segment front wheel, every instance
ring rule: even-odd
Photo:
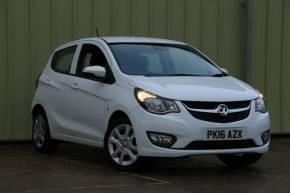
[[[105,150],[108,158],[116,169],[125,171],[137,169],[140,165],[141,159],[138,154],[138,150],[135,136],[134,131],[131,124],[129,120],[125,118],[120,119],[116,120],[111,123],[107,133],[106,134],[104,144]]]
[[[227,165],[231,167],[245,167],[251,165],[255,163],[261,158],[262,154],[252,153],[254,154],[231,154],[219,155],[216,157],[220,158],[218,159]]]

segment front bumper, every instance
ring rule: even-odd
[[[262,133],[270,128],[269,113],[263,113],[255,112],[254,107],[254,101],[251,102],[251,110],[248,118],[240,121],[228,123],[217,123],[202,121],[195,118],[185,109],[181,102],[177,101],[177,104],[180,109],[180,113],[173,113],[162,115],[151,114],[140,107],[135,109],[129,116],[132,123],[137,141],[138,150],[140,156],[167,157],[178,157],[194,155],[216,154],[239,153],[259,153],[263,154],[267,152],[269,148],[269,142],[264,144],[261,138]],[[183,149],[193,141],[200,141],[205,139],[203,130],[207,128],[242,128],[246,130],[247,139],[253,140],[258,147],[243,148],[225,149],[188,150]],[[148,138],[146,132],[148,131],[159,132],[174,135],[177,139],[171,148],[164,148],[153,145]]]

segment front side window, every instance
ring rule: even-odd
[[[94,45],[88,44],[84,44],[86,45],[83,45],[78,63],[77,72],[78,75],[84,77],[89,78],[93,78],[92,75],[87,74],[83,72],[84,68],[90,66],[101,66],[107,68],[108,64],[107,60],[104,54],[101,49]]]
[[[52,64],[51,66],[54,71],[62,73],[69,74],[75,52],[77,46],[73,46],[71,47],[65,48],[61,50],[56,52],[53,57]]]
[[[226,74],[199,53],[191,48],[187,46],[166,45],[144,44],[123,44],[111,44],[110,48],[122,72],[126,74],[133,75],[156,76],[225,76]]]

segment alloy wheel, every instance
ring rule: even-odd
[[[43,117],[39,115],[35,117],[33,131],[34,142],[36,146],[36,147],[41,148],[43,145],[45,141],[45,121]]]
[[[135,135],[134,136],[134,131],[131,125],[126,124],[122,124],[117,126],[111,131],[108,141],[108,147],[109,153],[112,159],[118,164],[122,166],[128,166],[134,163],[138,158],[138,152]]]

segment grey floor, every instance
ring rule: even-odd
[[[113,170],[105,158],[102,150],[84,146],[65,143],[60,145],[58,151],[52,155],[40,155],[34,152],[30,143],[6,144],[0,144],[0,193],[37,193],[41,192],[54,193],[82,193],[101,192],[105,193],[109,192],[160,193],[167,192],[182,193],[186,192],[207,193],[284,193],[290,193],[290,138],[282,139],[277,138],[272,140],[271,151],[263,157],[261,161],[251,167],[240,169],[234,169],[226,167],[213,156],[201,156],[188,158],[151,160],[144,166],[143,170],[133,173],[120,172]]]

